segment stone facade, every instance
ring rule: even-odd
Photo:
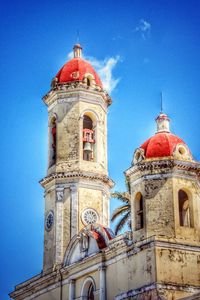
[[[17,300],[27,299],[48,300],[98,299],[102,300],[125,299],[149,300],[200,299],[200,186],[199,182],[200,164],[194,161],[186,146],[179,141],[173,153],[165,157],[146,157],[145,147],[137,149],[134,154],[132,166],[125,172],[131,187],[131,218],[132,230],[116,237],[112,233],[109,229],[109,201],[110,189],[114,184],[108,176],[107,161],[107,108],[111,103],[111,99],[104,90],[94,82],[94,77],[91,73],[92,85],[86,85],[86,77],[80,82],[74,82],[59,84],[58,78],[54,78],[51,91],[44,97],[44,101],[48,108],[49,118],[49,162],[47,176],[40,181],[45,191],[44,263],[42,273],[16,286],[10,297]],[[95,139],[92,146],[93,156],[91,160],[83,159],[84,146],[92,147],[83,143],[83,122],[85,114],[92,120]],[[162,113],[157,119],[159,133],[169,132],[169,118]],[[89,213],[89,219],[95,217],[95,222],[85,223],[85,211]],[[76,55],[80,55],[81,51],[80,45],[75,45]]]

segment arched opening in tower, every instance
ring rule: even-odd
[[[87,115],[84,115],[83,118],[83,160],[89,161],[93,161],[94,159],[94,143],[95,143],[94,139],[94,135],[93,122],[91,118]]]
[[[56,163],[56,152],[57,144],[56,146],[57,142],[57,130],[56,119],[54,116],[51,120],[50,125],[50,148],[49,165],[50,167]]]
[[[180,226],[191,227],[192,224],[191,219],[191,215],[189,203],[189,198],[186,192],[182,190],[179,190],[178,195],[179,213],[179,222]]]

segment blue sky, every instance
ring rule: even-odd
[[[186,1],[153,0],[93,1],[17,1],[2,2],[0,13],[1,27],[0,72],[1,92],[1,145],[0,149],[1,171],[1,198],[0,205],[1,213],[0,224],[1,228],[0,241],[1,268],[0,281],[0,299],[8,299],[7,295],[15,285],[40,272],[42,268],[43,244],[43,220],[44,208],[43,191],[38,182],[46,174],[47,160],[47,112],[41,98],[49,90],[51,80],[65,62],[76,40],[76,31],[80,31],[80,41],[84,49],[84,54],[100,64],[100,69],[107,66],[107,82],[114,84],[112,92],[113,105],[109,108],[108,125],[109,173],[116,183],[116,189],[124,189],[123,171],[130,166],[134,150],[156,131],[154,120],[160,109],[160,92],[163,91],[164,111],[171,117],[171,130],[186,141],[196,160],[200,159],[199,119],[200,109],[199,73],[200,69],[200,5],[198,0]],[[111,59],[113,66],[108,66]]]

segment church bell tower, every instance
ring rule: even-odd
[[[44,188],[45,192],[45,223],[44,246],[44,259],[43,268],[44,272],[53,268],[62,263],[65,249],[74,235],[76,235],[84,226],[95,223],[99,223],[105,226],[109,226],[109,191],[113,184],[112,180],[108,179],[107,158],[107,111],[108,107],[111,103],[111,98],[103,89],[101,81],[97,74],[89,62],[85,61],[82,57],[82,47],[77,43],[73,49],[74,57],[63,66],[52,81],[51,90],[45,95],[43,99],[48,109],[48,167],[47,176],[41,180],[41,184]]]

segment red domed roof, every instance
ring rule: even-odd
[[[99,86],[102,87],[102,85],[101,81],[99,77],[90,63],[86,61],[79,57],[75,57],[66,63],[60,70],[57,74],[56,77],[58,79],[58,83],[63,83],[77,81],[82,81],[87,73],[91,74],[94,78],[95,83]]]
[[[185,146],[185,142],[177,136],[169,132],[157,132],[154,136],[150,138],[139,147],[144,150],[144,154],[146,158],[153,158],[171,156],[173,155],[173,152],[177,144],[184,144]]]

